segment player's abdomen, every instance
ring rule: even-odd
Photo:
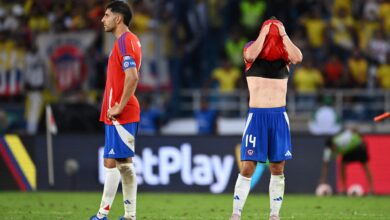
[[[247,77],[248,86],[250,95],[249,107],[254,108],[270,108],[277,107],[286,106],[286,102],[287,86],[288,79],[271,79],[259,77]]]

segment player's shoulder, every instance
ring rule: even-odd
[[[125,38],[128,42],[129,40],[132,41],[138,41],[138,36],[132,32],[126,32],[125,37]]]

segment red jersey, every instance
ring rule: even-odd
[[[261,29],[266,25],[270,23],[271,23],[269,31],[264,41],[262,50],[259,55],[258,58],[263,59],[269,61],[273,61],[277,60],[282,59],[287,63],[289,63],[288,56],[288,54],[284,46],[282,37],[280,36],[278,27],[274,24],[276,23],[284,25],[278,20],[272,19],[267,20],[263,24]],[[249,70],[253,63],[254,62],[247,62],[244,58],[245,64],[245,71]],[[243,56],[247,48],[255,41],[249,41],[245,46],[243,50]]]
[[[124,32],[116,41],[110,54],[108,62],[106,82],[100,117],[100,120],[106,124],[112,125],[112,123],[107,116],[107,112],[109,108],[120,102],[122,95],[125,77],[125,70],[128,68],[136,68],[138,73],[140,68],[142,56],[141,45],[137,36],[130,32]],[[135,95],[132,95],[121,113],[115,117],[120,124],[124,124],[136,122],[140,121],[140,107],[137,99]]]
[[[277,60],[282,59],[287,63],[288,63],[288,54],[284,46],[282,37],[279,35],[279,31],[278,27],[274,24],[272,24],[271,23],[269,32],[266,37],[264,42],[262,51],[260,52],[259,57],[268,61],[273,61]]]
[[[279,24],[283,25],[283,23],[278,20],[274,19],[269,19],[264,22],[261,29],[267,24],[271,24],[269,29],[269,33],[267,35],[265,39],[263,48],[259,56],[259,57],[268,61],[274,61],[279,59],[283,59],[287,64],[288,62],[288,54],[284,47],[283,40],[279,33],[279,29],[278,28],[275,24]]]

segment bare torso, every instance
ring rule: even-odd
[[[288,78],[282,79],[271,79],[267,78],[259,77],[248,76],[247,79],[250,98],[249,103],[249,107],[254,108],[264,108],[281,107],[286,105],[287,86]]]

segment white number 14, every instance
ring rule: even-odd
[[[246,142],[245,146],[247,147],[248,146],[248,142],[252,144],[253,148],[256,146],[256,137],[250,134],[247,134],[245,137],[245,141],[246,139],[245,144]]]

